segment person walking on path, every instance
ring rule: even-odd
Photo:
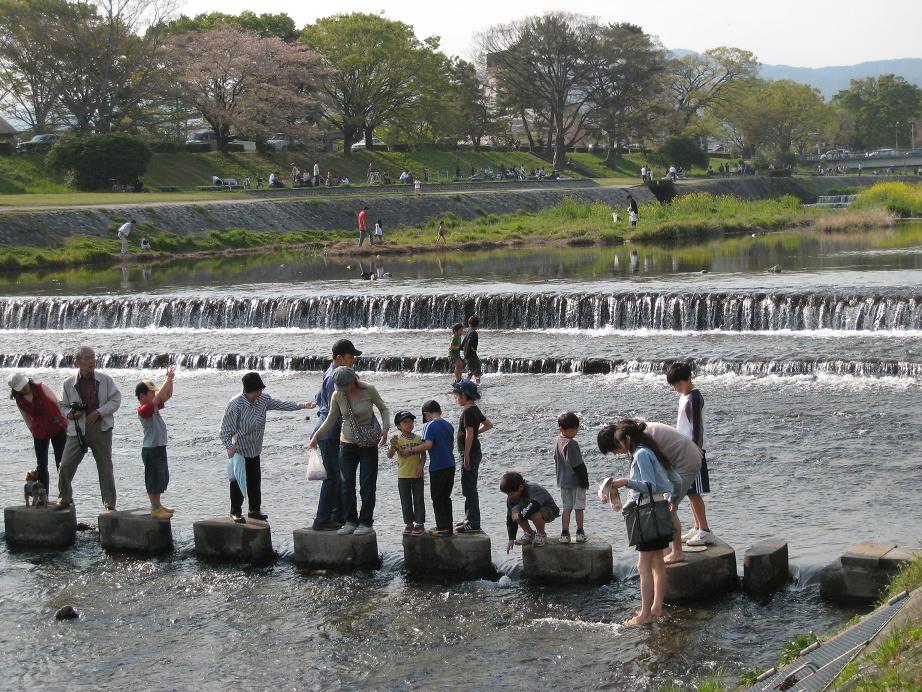
[[[72,482],[78,468],[88,449],[92,450],[98,473],[102,500],[106,510],[113,511],[116,505],[116,491],[112,460],[112,431],[114,424],[114,415],[121,403],[121,394],[111,377],[96,371],[96,357],[92,348],[83,345],[77,352],[75,362],[79,371],[64,382],[61,403],[61,413],[69,419],[66,442],[59,471],[58,485],[59,495],[58,504],[65,507],[73,504]]]
[[[243,392],[228,401],[221,426],[219,436],[230,458],[239,453],[243,456],[246,470],[246,493],[249,507],[248,518],[265,521],[268,517],[261,510],[261,455],[267,415],[269,410],[290,411],[315,408],[315,401],[298,402],[275,399],[265,392],[265,386],[258,372],[249,372],[242,377]],[[245,523],[242,513],[243,494],[236,480],[230,480],[231,515],[235,522]]]
[[[326,433],[317,440],[327,478],[322,482],[317,509],[312,528],[316,530],[331,530],[341,528],[343,521],[340,466],[339,462],[341,423],[337,423]],[[323,375],[322,385],[315,398],[317,408],[317,421],[313,433],[317,432],[328,416],[334,391],[333,373],[340,366],[353,367],[356,358],[362,354],[349,339],[340,339],[332,345],[332,361]]]
[[[331,399],[329,413],[325,421],[314,433],[309,443],[311,448],[316,448],[321,438],[341,422],[340,445],[340,465],[342,489],[342,506],[346,523],[337,532],[342,535],[371,533],[376,499],[376,485],[378,470],[378,446],[384,444],[387,439],[390,412],[373,385],[360,382],[352,367],[340,366],[334,371],[332,377],[335,391]],[[361,499],[361,510],[357,512],[357,504],[355,486],[358,473]],[[374,407],[378,410],[382,423],[374,417]]]
[[[444,221],[440,221],[438,228],[438,234],[436,244],[440,242],[446,242],[446,232],[444,224]]]
[[[132,217],[126,222],[119,227],[117,234],[121,244],[120,254],[124,256],[128,254],[129,247],[128,242],[129,235],[134,231],[135,225],[135,221]]]
[[[11,398],[15,400],[17,407],[33,437],[37,465],[38,479],[47,491],[49,487],[48,457],[49,443],[53,449],[56,465],[59,469],[66,442],[67,421],[62,413],[59,399],[52,389],[39,381],[34,381],[22,373],[16,372],[7,380],[11,390]]]
[[[360,248],[368,235],[367,230],[367,217],[368,207],[364,206],[358,214],[359,246]],[[373,244],[373,240],[369,240],[370,244]]]

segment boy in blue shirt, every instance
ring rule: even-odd
[[[398,452],[401,456],[427,452],[429,457],[430,491],[436,523],[436,527],[429,532],[433,537],[447,537],[453,535],[452,518],[452,504],[451,497],[455,474],[455,462],[453,454],[454,427],[441,417],[442,412],[439,403],[434,400],[428,400],[422,407],[424,425],[422,435],[422,444]]]

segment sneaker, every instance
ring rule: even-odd
[[[363,524],[359,524],[357,528],[352,532],[355,535],[363,535],[370,534],[373,530],[371,526]]]
[[[241,524],[246,523],[246,519],[241,515],[243,514],[237,514],[231,513],[230,516],[234,522],[235,523]]]
[[[414,524],[412,527],[412,531],[411,535],[416,536],[421,536],[425,533],[425,529],[424,524]]]
[[[536,547],[540,547],[545,545],[547,540],[546,534],[535,534],[533,538],[533,545]]]
[[[713,545],[716,541],[716,536],[708,530],[703,529],[699,529],[695,536],[689,539],[686,543],[690,546],[700,546]]]
[[[559,543],[564,544],[570,544],[570,535],[568,531],[562,531],[558,540]]]
[[[350,535],[354,533],[357,528],[357,524],[350,522],[346,522],[337,532],[338,535]]]
[[[456,533],[465,534],[482,533],[482,531],[479,527],[475,528],[468,523],[465,522],[455,528]]]
[[[161,504],[161,508],[167,512],[171,515],[175,514],[175,509],[172,508]]]
[[[247,515],[248,518],[255,519],[261,521],[265,521],[269,518],[266,514],[259,511],[249,511]]]
[[[576,543],[584,543],[588,540],[583,530],[578,529],[576,533]]]
[[[402,535],[407,536],[413,535],[413,531],[414,525],[411,523],[407,523],[402,533]]]
[[[151,516],[156,519],[161,520],[169,520],[172,518],[172,514],[165,509],[167,508],[161,506],[156,508],[151,511]]]
[[[530,544],[535,540],[535,534],[530,532],[523,532],[523,534],[515,540],[515,544],[522,546]]]
[[[452,530],[431,529],[429,532],[429,535],[435,537],[449,537],[453,534]]]
[[[699,529],[697,527],[693,527],[681,536],[682,542],[685,543],[692,538],[698,533]]]

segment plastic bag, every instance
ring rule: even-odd
[[[238,452],[232,458],[228,459],[227,466],[227,474],[228,480],[236,480],[238,484],[241,493],[245,496],[247,495],[247,484],[245,460],[243,456]]]
[[[321,455],[317,449],[310,449],[308,454],[307,477],[307,481],[322,481],[327,479],[327,474],[322,459]]]

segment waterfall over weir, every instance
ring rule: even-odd
[[[690,364],[697,375],[717,375],[732,374],[757,377],[773,375],[796,376],[832,375],[862,377],[922,378],[922,363],[890,360],[853,361],[849,360],[742,360],[716,358],[691,360]],[[265,371],[322,372],[330,362],[328,356],[298,356],[195,353],[97,353],[98,367],[105,369],[126,369],[141,370],[162,369],[174,364],[186,369],[212,369],[230,371],[258,370]],[[587,359],[551,357],[536,359],[504,357],[482,359],[485,372],[513,374],[663,374],[672,360]],[[447,374],[451,371],[448,357],[363,356],[357,359],[355,369],[379,372],[406,372],[420,374]],[[20,353],[16,354],[0,354],[0,368],[74,368],[74,356],[69,353]]]
[[[523,293],[488,295],[443,294],[439,295],[327,296],[292,298],[213,298],[189,297],[61,298],[53,297],[0,299],[0,329],[52,329],[189,328],[211,329],[254,328],[343,329],[369,328],[418,329],[446,328],[474,313],[480,317],[482,328],[508,330],[561,329],[595,329],[705,331],[846,330],[857,331],[922,330],[922,295],[858,295],[843,293],[730,292],[670,293],[621,292],[617,293]]]

